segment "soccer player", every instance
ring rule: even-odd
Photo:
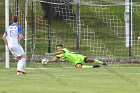
[[[18,26],[18,20],[17,16],[13,16],[13,24],[9,25],[6,29],[6,30],[3,35],[3,39],[5,43],[8,47],[11,52],[15,57],[17,62],[17,75],[22,74],[26,74],[25,70],[24,72],[26,59],[25,53],[21,45],[20,46],[20,42],[23,42],[24,40],[24,38],[22,28],[19,24]]]
[[[57,51],[54,53],[48,55],[54,55],[55,57],[53,59],[49,60],[48,59],[44,61],[44,59],[42,60],[42,64],[47,64],[49,62],[54,62],[58,60],[60,58],[64,59],[65,60],[74,64],[75,64],[75,67],[78,68],[83,68],[86,66],[83,66],[84,61],[86,63],[92,62],[97,65],[92,66],[94,67],[100,67],[98,66],[103,65],[107,66],[107,64],[102,62],[98,60],[93,59],[79,54],[74,54],[76,53],[71,52],[65,48],[63,48],[63,45],[57,45],[56,47]]]

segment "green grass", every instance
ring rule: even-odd
[[[0,93],[139,93],[140,89],[139,86],[140,82],[139,80],[140,74],[139,72],[140,68],[128,68],[116,69],[112,68],[100,69],[67,69],[61,68],[41,70],[27,70],[28,74],[23,76],[17,76],[15,72],[17,70],[13,69],[7,69],[1,68],[0,71]]]
[[[119,31],[123,31],[121,35],[121,37],[125,37],[125,32],[124,28],[110,27],[110,25],[108,25],[109,22],[115,18],[116,20],[116,18],[121,21],[111,21],[112,23],[111,27],[112,26],[124,26],[124,9],[125,7],[121,5],[117,6],[106,6],[108,7],[102,6],[91,6],[81,5],[80,14],[82,22],[84,22],[84,26],[82,26],[81,33],[83,37],[84,31],[85,31],[87,26],[91,29],[91,31],[95,33],[95,36],[93,35],[89,35],[88,38],[94,41],[88,41],[91,42],[97,41],[99,43],[92,44],[92,46],[98,46],[100,47],[105,46],[105,49],[101,50],[104,51],[108,50],[111,55],[118,56],[128,56],[128,48],[125,47],[125,39],[123,38],[118,38],[116,34],[114,34],[114,31],[118,30]],[[70,26],[67,21],[61,20],[52,20],[52,29],[55,33],[52,34],[53,41],[55,41],[61,39],[68,48],[73,50],[76,51],[76,28],[72,25],[76,26],[76,22],[75,22]],[[138,12],[140,9],[139,10],[138,6],[134,6],[133,13],[133,33],[136,35],[132,38],[135,40],[137,40],[137,36],[139,35],[139,29],[140,31],[139,25],[140,21],[139,12]],[[40,50],[47,51],[46,47],[47,49],[48,44],[46,44],[47,39],[45,40],[40,39],[35,41],[40,43],[36,43],[36,49],[35,54],[40,54],[43,52],[38,50]],[[84,40],[81,40],[81,51],[88,52],[90,52],[89,51],[96,55],[95,53],[97,52],[99,56],[100,55],[102,55],[100,49],[93,49],[97,51],[90,50],[90,48]],[[4,31],[4,0],[0,0],[0,7],[2,11],[0,11],[0,12],[2,15],[0,16],[2,25],[0,27],[0,33],[2,37],[2,35]],[[46,35],[48,31],[48,29],[44,30],[42,27],[42,23],[40,24],[36,24],[41,27],[36,29],[36,38],[40,38],[40,37],[44,38],[48,38],[44,35]],[[104,4],[109,5],[114,3],[118,1],[112,0],[80,0],[83,1],[96,1],[93,3],[98,4]],[[132,56],[139,55],[139,52],[135,52],[140,50],[139,46],[139,42],[135,42],[134,40],[132,50]],[[38,3],[40,2],[36,3],[36,14],[39,16],[43,16],[43,12],[40,3]],[[28,11],[29,13],[28,17],[29,15],[28,24],[29,22],[28,28],[29,26],[28,35],[29,35],[31,31],[31,6],[30,6]],[[1,38],[0,39],[0,51],[3,55],[5,53],[4,44]],[[25,8],[23,3],[25,3],[25,0],[20,0],[19,3],[20,8],[24,15]],[[29,41],[28,47],[29,46],[28,50],[31,51],[32,42],[31,44]],[[76,5],[74,5],[73,8],[76,13]],[[39,17],[39,20],[38,18],[37,22],[43,18]],[[134,2],[139,2],[139,0],[134,0]],[[106,18],[104,22],[102,17]],[[94,38],[96,35],[99,38]],[[103,45],[100,44],[98,45],[101,41]],[[55,42],[52,46],[54,47],[55,46]],[[14,0],[9,1],[12,3]],[[125,2],[122,0],[118,0],[123,2]],[[43,23],[44,29],[45,27],[45,25]],[[47,29],[49,27],[47,26],[46,26]],[[51,49],[54,51],[54,48]],[[44,44],[45,41],[46,43]],[[107,15],[107,19],[106,17]]]

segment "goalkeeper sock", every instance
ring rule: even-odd
[[[93,68],[93,66],[86,65],[82,65],[82,68]]]
[[[103,62],[95,59],[94,64],[98,65],[103,64]]]

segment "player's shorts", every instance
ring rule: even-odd
[[[82,63],[86,62],[86,58],[88,57],[81,55],[77,55],[77,59],[74,63],[75,65],[78,64],[84,64]]]
[[[21,45],[16,45],[18,46],[10,46],[9,49],[14,56],[17,57],[22,55],[25,54],[25,53]]]

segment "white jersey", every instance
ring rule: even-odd
[[[9,26],[4,33],[4,36],[6,36],[8,44],[9,49],[11,52],[15,57],[20,56],[24,54],[25,54],[23,49],[21,45],[20,46],[19,38],[19,34],[22,34],[22,30],[21,26],[20,26],[17,24],[13,24]]]
[[[14,45],[15,46],[20,45],[19,38],[19,34],[22,34],[22,30],[21,26],[20,26],[17,24],[11,24],[6,30],[4,34],[5,36],[6,34],[7,38],[8,46],[13,46]]]

